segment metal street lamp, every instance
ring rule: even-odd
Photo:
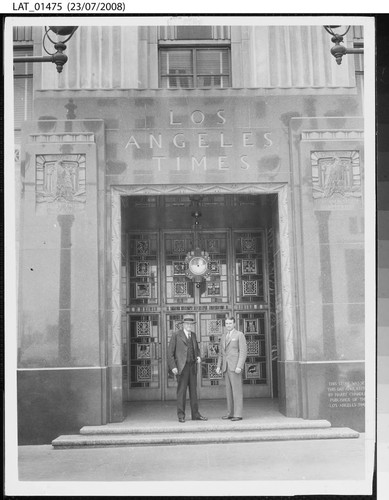
[[[61,73],[64,65],[68,59],[67,55],[63,53],[66,49],[66,44],[74,34],[78,27],[76,26],[50,26],[45,28],[45,34],[43,38],[43,47],[48,56],[18,56],[13,58],[13,63],[33,62],[50,62],[55,63],[58,73]],[[51,53],[45,48],[45,43],[47,37],[53,45],[56,52]],[[61,37],[68,37],[64,40],[60,41],[54,41],[50,36],[50,31]]]
[[[342,28],[342,26],[338,25],[337,26],[333,25],[327,25],[329,26],[324,26],[325,30],[332,36],[331,41],[336,44],[331,48],[331,53],[336,59],[337,64],[340,65],[342,61],[342,57],[347,54],[363,54],[363,47],[357,48],[349,48],[340,44],[343,42],[343,38],[349,31],[351,26],[345,27],[345,31],[342,33],[337,33],[333,30],[337,28]]]

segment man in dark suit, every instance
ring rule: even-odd
[[[242,372],[247,355],[247,346],[244,333],[235,329],[235,319],[230,317],[225,320],[226,333],[225,331],[221,338],[216,373],[225,373],[227,401],[227,414],[221,418],[225,419],[229,419],[233,421],[237,421],[242,420],[243,404],[243,379]]]
[[[198,343],[195,335],[192,331],[195,321],[193,316],[189,315],[185,315],[183,319],[183,324],[182,328],[172,334],[168,349],[168,364],[169,368],[177,378],[178,383],[177,390],[177,414],[179,422],[184,423],[185,419],[186,391],[189,386],[189,391],[192,420],[207,420],[207,418],[201,415],[198,408],[197,389],[197,366],[201,361]]]

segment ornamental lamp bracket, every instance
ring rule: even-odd
[[[45,26],[45,33],[43,37],[42,44],[44,50],[49,56],[16,56],[12,59],[14,63],[20,63],[51,62],[55,64],[58,73],[61,73],[64,65],[68,61],[68,56],[64,52],[67,48],[66,44],[71,38],[77,29],[77,26]],[[51,52],[46,48],[45,44],[47,39],[53,44],[55,51]],[[50,36],[50,31],[59,37],[67,37],[63,40],[53,40]]]
[[[349,54],[363,54],[364,50],[363,45],[361,47],[349,48],[342,45],[344,38],[350,30],[351,26],[347,26],[339,33],[334,30],[344,27],[340,25],[327,25],[323,27],[331,36],[331,41],[335,44],[330,50],[331,54],[335,57],[337,64],[340,65],[342,61],[343,56]]]

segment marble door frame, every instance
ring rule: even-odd
[[[257,184],[224,184],[220,185],[208,184],[166,185],[112,185],[110,191],[110,204],[111,212],[108,218],[108,233],[109,237],[107,243],[107,263],[111,273],[111,281],[107,304],[108,332],[107,330],[108,366],[111,371],[110,384],[108,384],[108,400],[111,407],[108,411],[111,421],[119,420],[113,416],[122,414],[122,377],[121,373],[122,361],[122,336],[121,283],[121,196],[128,196],[180,195],[197,194],[251,194],[255,195],[266,194],[277,194],[279,234],[280,243],[279,254],[280,289],[279,292],[280,302],[278,306],[282,318],[279,324],[280,351],[283,361],[295,361],[295,355],[294,348],[296,331],[293,316],[292,289],[290,228],[291,224],[291,203],[290,187],[285,183],[259,183]]]

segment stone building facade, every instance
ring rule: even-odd
[[[20,443],[41,443],[84,426],[121,421],[132,401],[167,401],[175,398],[175,381],[168,372],[166,362],[167,342],[185,312],[195,314],[202,358],[199,382],[200,399],[224,398],[223,382],[214,370],[225,315],[232,314],[246,336],[249,354],[244,371],[245,398],[278,398],[279,411],[287,416],[329,420],[334,425],[364,430],[365,337],[364,280],[364,128],[362,56],[346,55],[339,66],[330,53],[331,39],[321,25],[282,26],[272,25],[120,25],[116,25],[80,26],[67,46],[68,61],[60,75],[51,64],[35,64],[32,70],[33,99],[30,116],[23,120],[17,136],[18,202],[18,414]],[[209,256],[207,276],[196,279],[186,275],[188,256],[197,248]],[[363,26],[353,26],[346,41],[349,46],[363,41]],[[36,54],[41,50],[42,27],[31,29],[31,45]]]

